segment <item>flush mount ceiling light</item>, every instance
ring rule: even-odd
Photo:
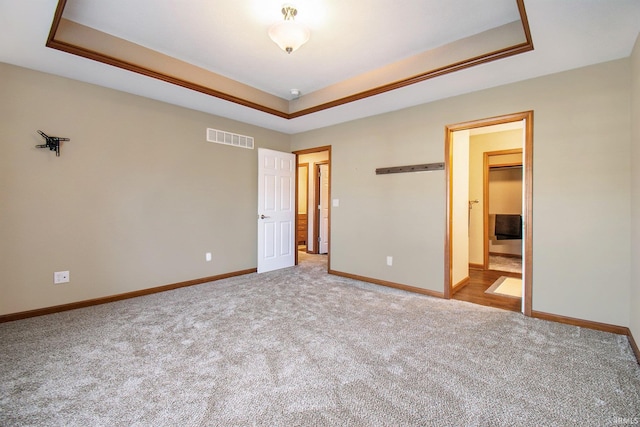
[[[269,30],[269,36],[278,46],[289,54],[296,50],[310,39],[310,30],[303,25],[298,23],[293,20],[297,14],[297,9],[291,5],[284,4],[282,8],[282,13],[284,16],[284,21],[274,24]]]

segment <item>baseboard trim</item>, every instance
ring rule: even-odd
[[[531,317],[567,324],[575,326],[627,336],[632,350],[639,365],[640,363],[640,350],[634,339],[630,329],[626,327],[591,321],[553,314],[537,311],[532,311]]]
[[[580,327],[623,335],[629,335],[630,331],[628,328],[609,324],[592,321],[569,317],[543,312],[533,310],[531,314],[531,317],[567,324]]]
[[[640,364],[640,349],[634,339],[630,329],[626,328],[628,329],[628,334],[627,334],[631,348],[635,355],[638,364]]]
[[[238,271],[181,282],[135,291],[104,297],[37,309],[9,314],[0,315],[0,323],[2,323],[55,313],[108,303],[171,290],[205,283],[257,272],[256,268]]]
[[[330,274],[353,279],[361,281],[375,284],[388,287],[407,291],[440,298],[444,298],[443,292],[434,291],[412,286],[372,278],[329,269],[328,273]]]
[[[470,278],[468,275],[467,277],[463,279],[452,287],[451,293],[452,295],[464,288],[465,286],[469,284],[470,280]]]
[[[469,268],[471,269],[480,270],[484,270],[484,265],[482,264],[469,263]]]

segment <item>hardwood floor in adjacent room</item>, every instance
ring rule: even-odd
[[[484,293],[496,280],[502,276],[522,278],[522,274],[491,270],[483,270],[469,269],[469,275],[470,279],[468,284],[454,294],[452,298],[458,300],[470,302],[477,304],[494,307],[517,312],[521,312],[521,299],[509,297],[503,297],[492,294]]]

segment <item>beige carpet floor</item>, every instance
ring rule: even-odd
[[[253,274],[100,306],[0,324],[0,426],[22,426],[606,426],[640,418],[640,371],[626,337],[524,317],[520,314],[452,300],[444,300],[388,289],[326,274],[325,257],[306,257],[300,266],[259,275]]]

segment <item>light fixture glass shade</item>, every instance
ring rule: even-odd
[[[305,26],[294,21],[293,17],[295,16],[296,10],[292,8],[283,8],[283,13],[285,16],[285,20],[275,24],[270,28],[268,33],[271,39],[282,49],[288,53],[290,53],[296,50],[310,39],[310,31]]]

